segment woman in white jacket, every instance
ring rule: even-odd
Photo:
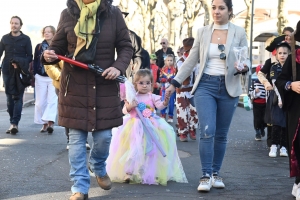
[[[183,82],[191,73],[199,59],[200,63],[199,71],[191,92],[194,96],[194,99],[199,121],[200,136],[199,151],[203,175],[200,179],[200,183],[198,187],[198,191],[209,191],[212,186],[216,188],[224,188],[225,184],[219,174],[225,153],[226,147],[228,130],[236,107],[237,107],[239,97],[242,93],[241,78],[242,74],[246,74],[249,70],[248,66],[250,65],[248,60],[240,67],[243,68],[239,71],[236,65],[236,59],[233,51],[233,47],[248,47],[245,30],[229,22],[232,17],[232,0],[212,0],[212,10],[213,24],[203,27],[198,30],[193,46],[188,57],[181,68],[173,80],[171,85],[166,92],[169,96],[175,89],[175,87],[180,87]]]

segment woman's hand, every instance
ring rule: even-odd
[[[16,69],[18,68],[16,63],[11,63],[15,70]]]
[[[175,86],[173,86],[172,84],[166,89],[165,94],[166,98],[170,98],[171,94],[175,92]]]
[[[297,93],[300,94],[300,81],[294,81],[296,82],[292,82],[291,85],[291,90],[292,90]]]
[[[246,72],[250,69],[249,68],[246,64],[242,64],[243,68],[241,70],[241,63],[239,66],[237,62],[236,63],[235,61],[234,66],[238,72]]]
[[[119,76],[120,76],[121,73],[120,70],[116,69],[118,68],[112,67],[110,67],[105,70],[104,71],[102,74],[103,77],[105,77],[105,79],[113,80],[117,78]]]
[[[54,61],[58,59],[57,55],[56,55],[54,50],[46,50],[43,52],[43,56],[46,62],[50,62],[49,63]]]

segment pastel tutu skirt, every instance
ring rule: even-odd
[[[122,126],[113,129],[109,155],[107,162],[107,172],[113,182],[124,182],[125,177],[130,177],[130,183],[155,184],[167,185],[168,180],[182,183],[186,183],[188,182],[186,177],[177,151],[176,140],[176,135],[172,127],[163,119],[157,116],[149,118],[143,118],[153,125],[152,131],[160,143],[167,156],[163,157],[161,153],[147,132],[142,122],[139,118],[128,115],[124,117]]]

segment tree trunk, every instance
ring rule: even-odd
[[[204,7],[205,13],[204,22],[204,26],[211,24],[213,21],[211,16],[211,12],[209,6],[210,8],[211,2],[211,0],[202,0],[200,1],[202,4],[203,9]]]
[[[164,0],[164,4],[165,4],[168,10],[168,20],[169,28],[168,35],[169,45],[174,48],[175,46],[175,35],[179,36],[179,30],[178,32],[175,28],[176,22],[175,23],[175,18],[179,16],[180,8],[179,1],[177,0]]]
[[[185,7],[183,13],[184,11],[184,19],[186,20],[187,24],[187,31],[188,37],[192,37],[193,33],[192,32],[193,28],[196,18],[198,15],[200,11],[201,7],[201,2],[197,0],[183,0],[184,5]]]
[[[250,39],[251,29],[251,10],[252,0],[244,0],[247,8],[247,15],[245,21],[245,30],[247,37],[248,41]]]
[[[288,22],[287,15],[288,17],[287,3],[288,3],[287,1],[289,0],[278,0],[278,23],[277,21],[278,33],[279,35],[282,34],[283,29],[287,26]]]

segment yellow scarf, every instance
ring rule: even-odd
[[[92,40],[93,36],[92,34],[95,28],[96,22],[96,16],[97,10],[101,2],[101,0],[96,0],[93,2],[88,4],[84,4],[81,0],[75,0],[78,6],[81,11],[80,13],[80,17],[74,29],[74,31],[77,37],[77,43],[76,48],[74,54],[75,57],[81,48],[82,49],[86,44],[86,48],[87,50]],[[88,35],[84,34],[81,33],[88,33]]]

